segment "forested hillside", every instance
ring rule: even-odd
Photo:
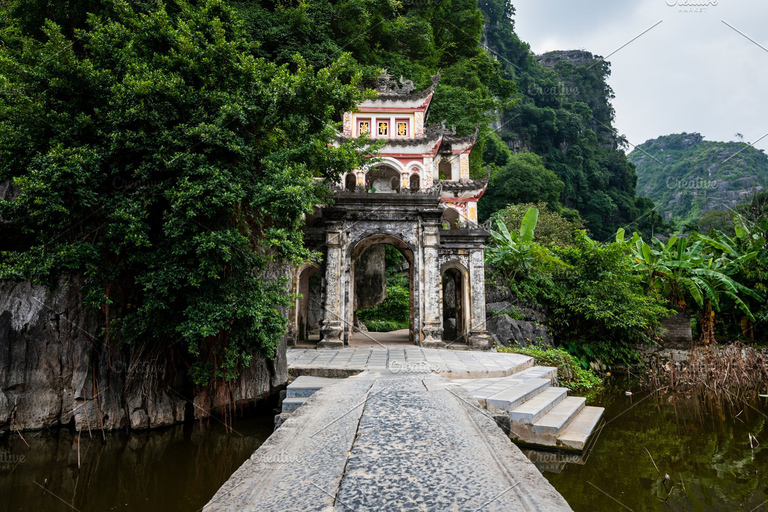
[[[745,143],[707,141],[698,133],[684,133],[663,136],[640,145],[627,157],[637,166],[638,180],[638,192],[651,198],[657,203],[658,209],[665,217],[682,222],[692,222],[700,219],[711,212],[727,211],[742,203],[749,201],[753,195],[762,191],[768,186],[768,156],[763,152]]]
[[[494,179],[480,207],[483,218],[511,203],[542,200],[571,217],[581,215],[590,231],[599,238],[609,238],[617,228],[642,220],[630,228],[648,231],[661,220],[652,210],[651,201],[635,196],[636,177],[621,148],[623,141],[613,126],[612,91],[605,81],[610,73],[609,64],[585,52],[560,52],[536,58],[514,32],[513,5],[506,0],[475,1],[393,3],[361,0],[344,1],[321,0],[302,5],[268,1],[238,3],[253,37],[260,42],[259,52],[267,59],[289,63],[298,53],[312,65],[322,67],[345,52],[351,52],[366,79],[375,76],[382,67],[392,75],[414,80],[418,88],[429,86],[431,76],[440,70],[441,78],[427,121],[457,126],[459,135],[471,133],[479,123],[482,130],[471,161],[473,176],[483,177],[486,165],[493,165]],[[512,156],[531,152],[542,158],[531,155]]]
[[[622,150],[626,143],[613,126],[614,112],[610,102],[614,93],[605,81],[611,72],[609,63],[585,51],[554,52],[538,57],[532,54],[529,46],[515,34],[513,21],[514,7],[503,0],[484,0],[479,3],[486,18],[485,41],[505,71],[518,85],[520,100],[513,107],[503,110],[498,121],[498,134],[503,141],[517,152],[532,152],[541,157],[545,167],[554,172],[562,183],[550,179],[544,180],[539,196],[516,197],[516,202],[526,202],[532,199],[546,199],[561,187],[560,202],[565,208],[578,210],[588,229],[598,238],[607,239],[620,227],[630,225],[629,229],[649,232],[661,223],[660,217],[651,211],[653,202],[635,195],[636,175]],[[480,211],[487,216],[495,207],[487,204],[498,199],[492,187]],[[502,169],[508,158],[500,148],[496,164]],[[503,181],[519,179],[517,172],[502,172]],[[494,157],[486,150],[487,158]]]

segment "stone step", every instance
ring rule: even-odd
[[[286,391],[286,398],[308,397],[315,393],[318,390],[326,386],[340,382],[340,379],[306,376],[300,376],[287,386]]]
[[[566,398],[568,389],[559,387],[550,387],[543,390],[542,392],[510,411],[509,417],[512,422],[519,422],[530,425],[536,422],[547,413]]]
[[[494,408],[509,411],[538,394],[551,385],[551,380],[547,378],[530,378],[522,382],[513,385],[507,389],[490,396],[485,399],[486,405],[489,409]]]
[[[583,397],[567,397],[558,404],[536,422],[530,426],[534,435],[553,436],[557,436],[576,416],[585,406],[586,399]]]
[[[511,377],[524,377],[547,378],[555,382],[557,379],[557,367],[534,366],[516,374]]]
[[[284,399],[282,403],[282,413],[294,412],[296,410],[308,400],[308,397],[293,397]]]
[[[579,450],[584,450],[588,440],[593,433],[600,421],[605,409],[601,407],[585,406],[571,422],[557,437],[558,443],[572,449]]]

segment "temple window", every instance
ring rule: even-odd
[[[453,180],[452,171],[452,166],[450,160],[446,159],[442,159],[440,162],[438,167],[439,177],[440,180]]]
[[[371,193],[399,193],[401,185],[401,174],[393,168],[383,165],[369,171],[366,176],[366,188]]]
[[[405,121],[398,121],[396,125],[397,129],[397,136],[400,137],[407,137],[408,135],[408,123]]]
[[[370,132],[370,122],[368,121],[360,121],[359,126],[359,134],[360,136],[371,133]]]
[[[350,192],[354,192],[356,188],[357,182],[357,178],[355,174],[354,173],[350,173],[346,175],[345,182],[345,187],[346,191]]]
[[[445,208],[442,218],[442,225],[443,229],[450,230],[458,229],[461,227],[460,216],[459,212],[455,209],[451,207]]]
[[[413,174],[410,178],[410,190],[413,192],[417,192],[420,188],[420,176],[417,174]]]
[[[378,135],[381,136],[387,136],[388,134],[388,122],[379,122],[378,125]]]

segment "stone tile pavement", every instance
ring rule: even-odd
[[[309,375],[323,377],[346,377],[368,370],[383,371],[396,374],[405,373],[434,373],[451,378],[482,378],[505,377],[529,368],[533,366],[533,359],[527,356],[492,352],[462,351],[423,348],[416,346],[397,346],[392,348],[374,347],[349,347],[338,350],[288,349],[287,356],[289,371],[292,376]]]
[[[319,390],[282,425],[231,477],[204,508],[206,512],[237,511],[323,511],[392,511],[519,512],[528,511],[551,512],[572,510],[565,501],[468,393],[459,386],[449,386],[450,381],[435,374],[395,373],[384,371],[368,371]],[[382,365],[401,357],[407,362],[407,353],[393,355],[385,353],[367,354],[366,364]],[[443,360],[449,366],[456,363],[451,356]],[[422,353],[424,361],[435,354]],[[469,358],[467,365],[478,361]]]

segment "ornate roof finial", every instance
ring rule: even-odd
[[[380,93],[388,93],[393,91],[394,86],[397,86],[396,81],[392,80],[392,76],[389,74],[387,69],[382,69],[381,73],[377,79],[377,88]]]
[[[381,73],[377,79],[377,88],[379,93],[386,94],[408,95],[413,92],[416,88],[412,80],[405,80],[403,76],[400,77],[399,83],[393,79],[392,75],[389,74],[387,69],[381,69]]]
[[[401,74],[399,81],[402,87],[395,85],[394,90],[397,94],[409,94],[416,89],[412,80],[405,80]]]

